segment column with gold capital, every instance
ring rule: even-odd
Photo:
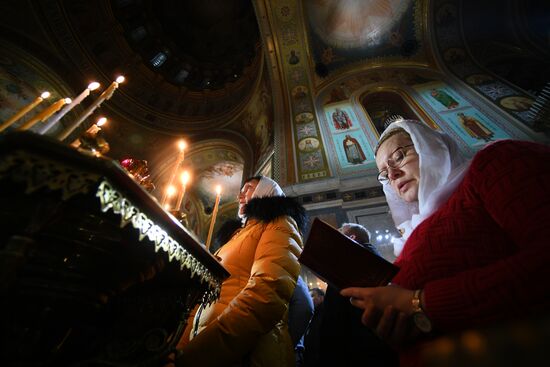
[[[220,200],[221,196],[221,186],[217,185],[219,186],[216,186],[216,198],[214,208],[212,213],[212,217],[207,237],[206,245],[206,249],[208,250],[210,246],[212,238],[214,228],[217,214]]]
[[[16,122],[22,117],[26,114],[33,109],[45,99],[49,98],[50,94],[48,91],[44,92],[32,102],[26,106],[24,107],[9,119],[0,125],[0,132],[4,131],[7,128]]]
[[[72,132],[87,118],[105,101],[110,99],[119,85],[121,83],[125,80],[124,76],[119,76],[87,109],[79,117],[60,133],[57,137],[59,140],[63,140],[67,139]]]
[[[60,110],[63,105],[71,103],[71,98],[62,98],[57,101],[23,124],[17,130],[26,130],[31,128],[38,122],[47,120],[51,115]]]

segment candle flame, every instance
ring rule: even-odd
[[[107,122],[107,118],[103,117],[102,117],[97,120],[96,124],[98,127],[102,126]]]
[[[51,94],[49,93],[51,92],[46,91],[41,94],[41,98],[45,99],[49,98]]]
[[[65,104],[70,104],[72,101],[72,99],[70,98],[65,98],[64,100]]]
[[[183,171],[183,173],[181,175],[181,180],[183,184],[183,185],[187,185],[190,179],[190,175],[188,171]]]
[[[88,89],[91,91],[92,91],[100,87],[100,83],[97,82],[93,82],[89,84],[87,88]]]
[[[219,185],[217,185],[215,189],[217,195],[220,195],[222,190],[221,186]]]
[[[181,151],[185,150],[185,149],[187,146],[186,142],[183,140],[181,140],[178,142],[178,146],[180,150]]]
[[[176,189],[173,185],[169,185],[167,189],[167,194],[170,198],[172,196],[176,193]]]
[[[118,76],[115,81],[120,84],[121,83],[122,83],[125,81],[125,77],[121,75],[122,76]]]

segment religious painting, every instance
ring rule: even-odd
[[[299,63],[300,61],[300,59],[295,50],[291,50],[288,59],[288,63],[291,65],[295,65]]]
[[[333,152],[333,156],[337,156],[337,162],[340,167],[348,170],[353,168],[362,167],[366,164],[372,163],[374,154],[363,126],[351,106],[348,102],[326,105],[324,108],[324,124],[329,134]],[[303,139],[305,148],[305,142],[307,138]]]
[[[533,99],[517,95],[513,96],[506,97],[501,99],[499,103],[503,107],[515,111],[525,111],[529,110],[534,101]]]
[[[452,113],[452,111],[471,105],[467,101],[451,88],[444,83],[437,81],[439,82],[434,82],[416,85],[414,87],[416,90],[430,106],[434,110],[439,113]]]
[[[465,142],[470,146],[473,147],[479,148],[490,142],[502,139],[511,139],[510,135],[504,131],[483,114],[472,107],[468,107],[454,113],[442,115],[442,116],[455,133]]]
[[[414,87],[431,109],[437,113],[460,138],[469,146],[477,149],[483,146],[488,142],[500,139],[510,138],[510,135],[497,125],[492,122],[481,112],[472,106],[472,104],[450,87],[443,82],[439,81],[420,85]]]
[[[293,98],[296,99],[300,99],[305,98],[308,94],[308,89],[307,87],[303,85],[299,85],[299,86],[294,87],[291,92]]]
[[[370,58],[394,57],[409,52],[411,56],[419,52],[420,47],[410,47],[410,45],[418,45],[419,41],[415,32],[415,0],[374,0],[370,1],[312,0],[304,1],[305,17],[309,23],[309,38],[314,62],[323,65],[330,72],[353,62],[361,63]],[[332,101],[343,100],[344,92],[335,87]]]
[[[345,156],[347,163],[352,164],[360,164],[366,161],[366,157],[362,147],[358,140],[351,135],[350,134],[346,134],[344,139],[342,140],[342,144],[344,151]]]
[[[213,205],[215,198],[215,187],[219,184],[222,188],[222,192],[221,201],[228,202],[234,201],[240,189],[243,172],[243,163],[227,161],[221,161],[201,171],[199,176],[195,185],[198,194],[206,207]]]
[[[298,123],[307,123],[313,121],[314,117],[312,113],[308,112],[304,112],[297,114],[295,117],[295,122]]]
[[[374,153],[367,140],[364,134],[361,130],[357,130],[353,131],[350,131],[343,134],[339,134],[333,137],[334,142],[339,162],[342,167],[348,167],[362,165],[373,162],[374,160]]]
[[[320,141],[316,138],[312,137],[308,137],[303,139],[298,142],[298,147],[300,151],[305,152],[311,152],[318,149],[320,145]]]
[[[183,165],[183,168],[191,172],[191,178],[184,201],[184,207],[188,215],[188,220],[191,222],[201,223],[209,217],[214,207],[216,196],[216,186],[220,185],[222,189],[220,201],[220,209],[225,206],[234,203],[240,190],[243,177],[244,161],[242,157],[233,150],[227,148],[212,145],[211,147],[207,146],[200,146],[194,147],[194,151],[190,152]]]
[[[424,99],[430,106],[434,110],[441,113],[450,112],[459,108],[464,107],[469,105],[469,103],[463,99],[460,95],[442,82],[434,82],[432,83],[428,83],[415,86],[415,89],[421,94]]]
[[[322,104],[329,104],[338,102],[349,99],[351,95],[351,91],[349,87],[347,86],[345,82],[341,82],[340,84],[331,88],[330,92],[327,97],[324,103]]]
[[[354,115],[348,103],[341,104],[335,104],[325,107],[325,112],[331,131],[336,133],[351,129],[355,129],[359,128],[357,120]]]

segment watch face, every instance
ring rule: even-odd
[[[432,326],[431,322],[425,313],[421,312],[417,312],[412,315],[413,321],[416,327],[421,331],[425,333],[428,333],[432,330]]]

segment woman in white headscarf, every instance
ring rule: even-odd
[[[547,232],[550,222],[550,147],[529,142],[501,141],[486,146],[470,162],[461,156],[456,144],[449,137],[415,121],[402,121],[391,124],[381,136],[376,153],[376,162],[393,218],[403,237],[396,245],[396,264],[401,268],[390,286],[370,288],[347,288],[341,294],[350,298],[354,305],[363,309],[362,322],[375,329],[382,338],[401,349],[401,365],[418,365],[422,341],[441,334],[488,325],[515,318],[532,316],[547,311],[549,304],[549,271],[550,255]]]
[[[295,361],[292,341],[288,331],[288,309],[290,300],[295,288],[300,269],[297,259],[302,247],[302,232],[306,222],[305,209],[292,198],[288,198],[276,182],[266,177],[256,176],[246,181],[239,195],[239,214],[244,224],[216,254],[231,276],[223,283],[219,300],[213,304],[200,309],[193,323],[189,342],[181,348],[180,354],[176,362],[176,366],[294,366]]]

